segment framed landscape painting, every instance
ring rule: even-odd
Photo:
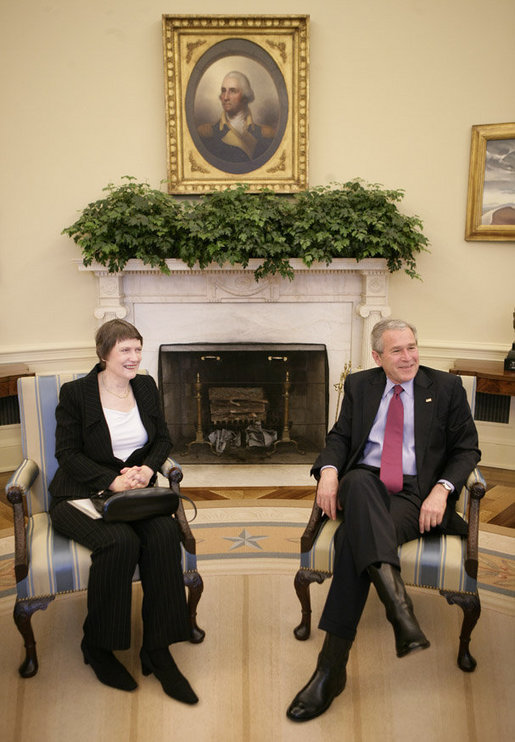
[[[515,123],[504,123],[500,124],[476,125],[472,129],[465,240],[496,241],[515,241]]]

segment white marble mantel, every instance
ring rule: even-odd
[[[79,270],[91,273],[97,281],[98,301],[93,313],[100,324],[112,318],[125,318],[137,326],[144,338],[143,363],[157,379],[158,352],[160,344],[185,343],[269,342],[274,343],[324,343],[328,349],[331,423],[338,397],[335,388],[346,363],[350,362],[353,369],[368,367],[373,364],[369,343],[370,331],[374,323],[390,314],[388,303],[388,273],[385,259],[369,259],[358,262],[352,259],[336,259],[328,266],[319,264],[309,269],[299,258],[290,260],[295,276],[293,281],[277,276],[268,276],[256,282],[253,271],[261,261],[251,260],[247,269],[236,266],[214,264],[205,269],[189,268],[182,260],[167,260],[169,276],[137,260],[130,260],[123,271],[113,274],[99,264],[85,265],[79,261]]]

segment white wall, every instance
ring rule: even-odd
[[[503,357],[513,338],[515,243],[465,243],[464,232],[471,125],[514,121],[515,59],[515,3],[511,0],[263,0],[259,4],[230,0],[177,0],[169,4],[156,0],[4,0],[0,7],[0,62],[2,114],[0,118],[0,363],[56,352],[64,357],[91,347],[96,324],[91,313],[96,297],[93,277],[79,273],[73,259],[80,258],[78,247],[60,231],[72,223],[83,206],[101,196],[103,186],[129,173],[157,188],[166,175],[166,155],[161,28],[161,13],[309,13],[311,17],[310,185],[360,178],[407,190],[402,208],[421,217],[432,248],[418,263],[423,283],[399,273],[391,277],[390,300],[393,314],[410,319],[418,326],[422,347],[442,349],[443,356]]]

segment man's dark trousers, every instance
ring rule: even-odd
[[[365,605],[370,586],[370,579],[366,570],[372,564],[385,562],[400,567],[397,546],[419,536],[419,514],[421,503],[416,477],[404,476],[403,492],[391,495],[379,478],[379,470],[368,467],[359,467],[346,473],[341,481],[338,498],[343,510],[344,521],[337,531],[335,539],[335,555],[333,577],[326,602],[319,625],[320,629],[347,639],[354,639],[358,623]]]

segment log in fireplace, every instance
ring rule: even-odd
[[[159,383],[165,415],[174,446],[174,454],[184,462],[199,463],[310,463],[323,446],[328,424],[328,363],[325,345],[312,344],[212,343],[160,345],[158,367]]]

